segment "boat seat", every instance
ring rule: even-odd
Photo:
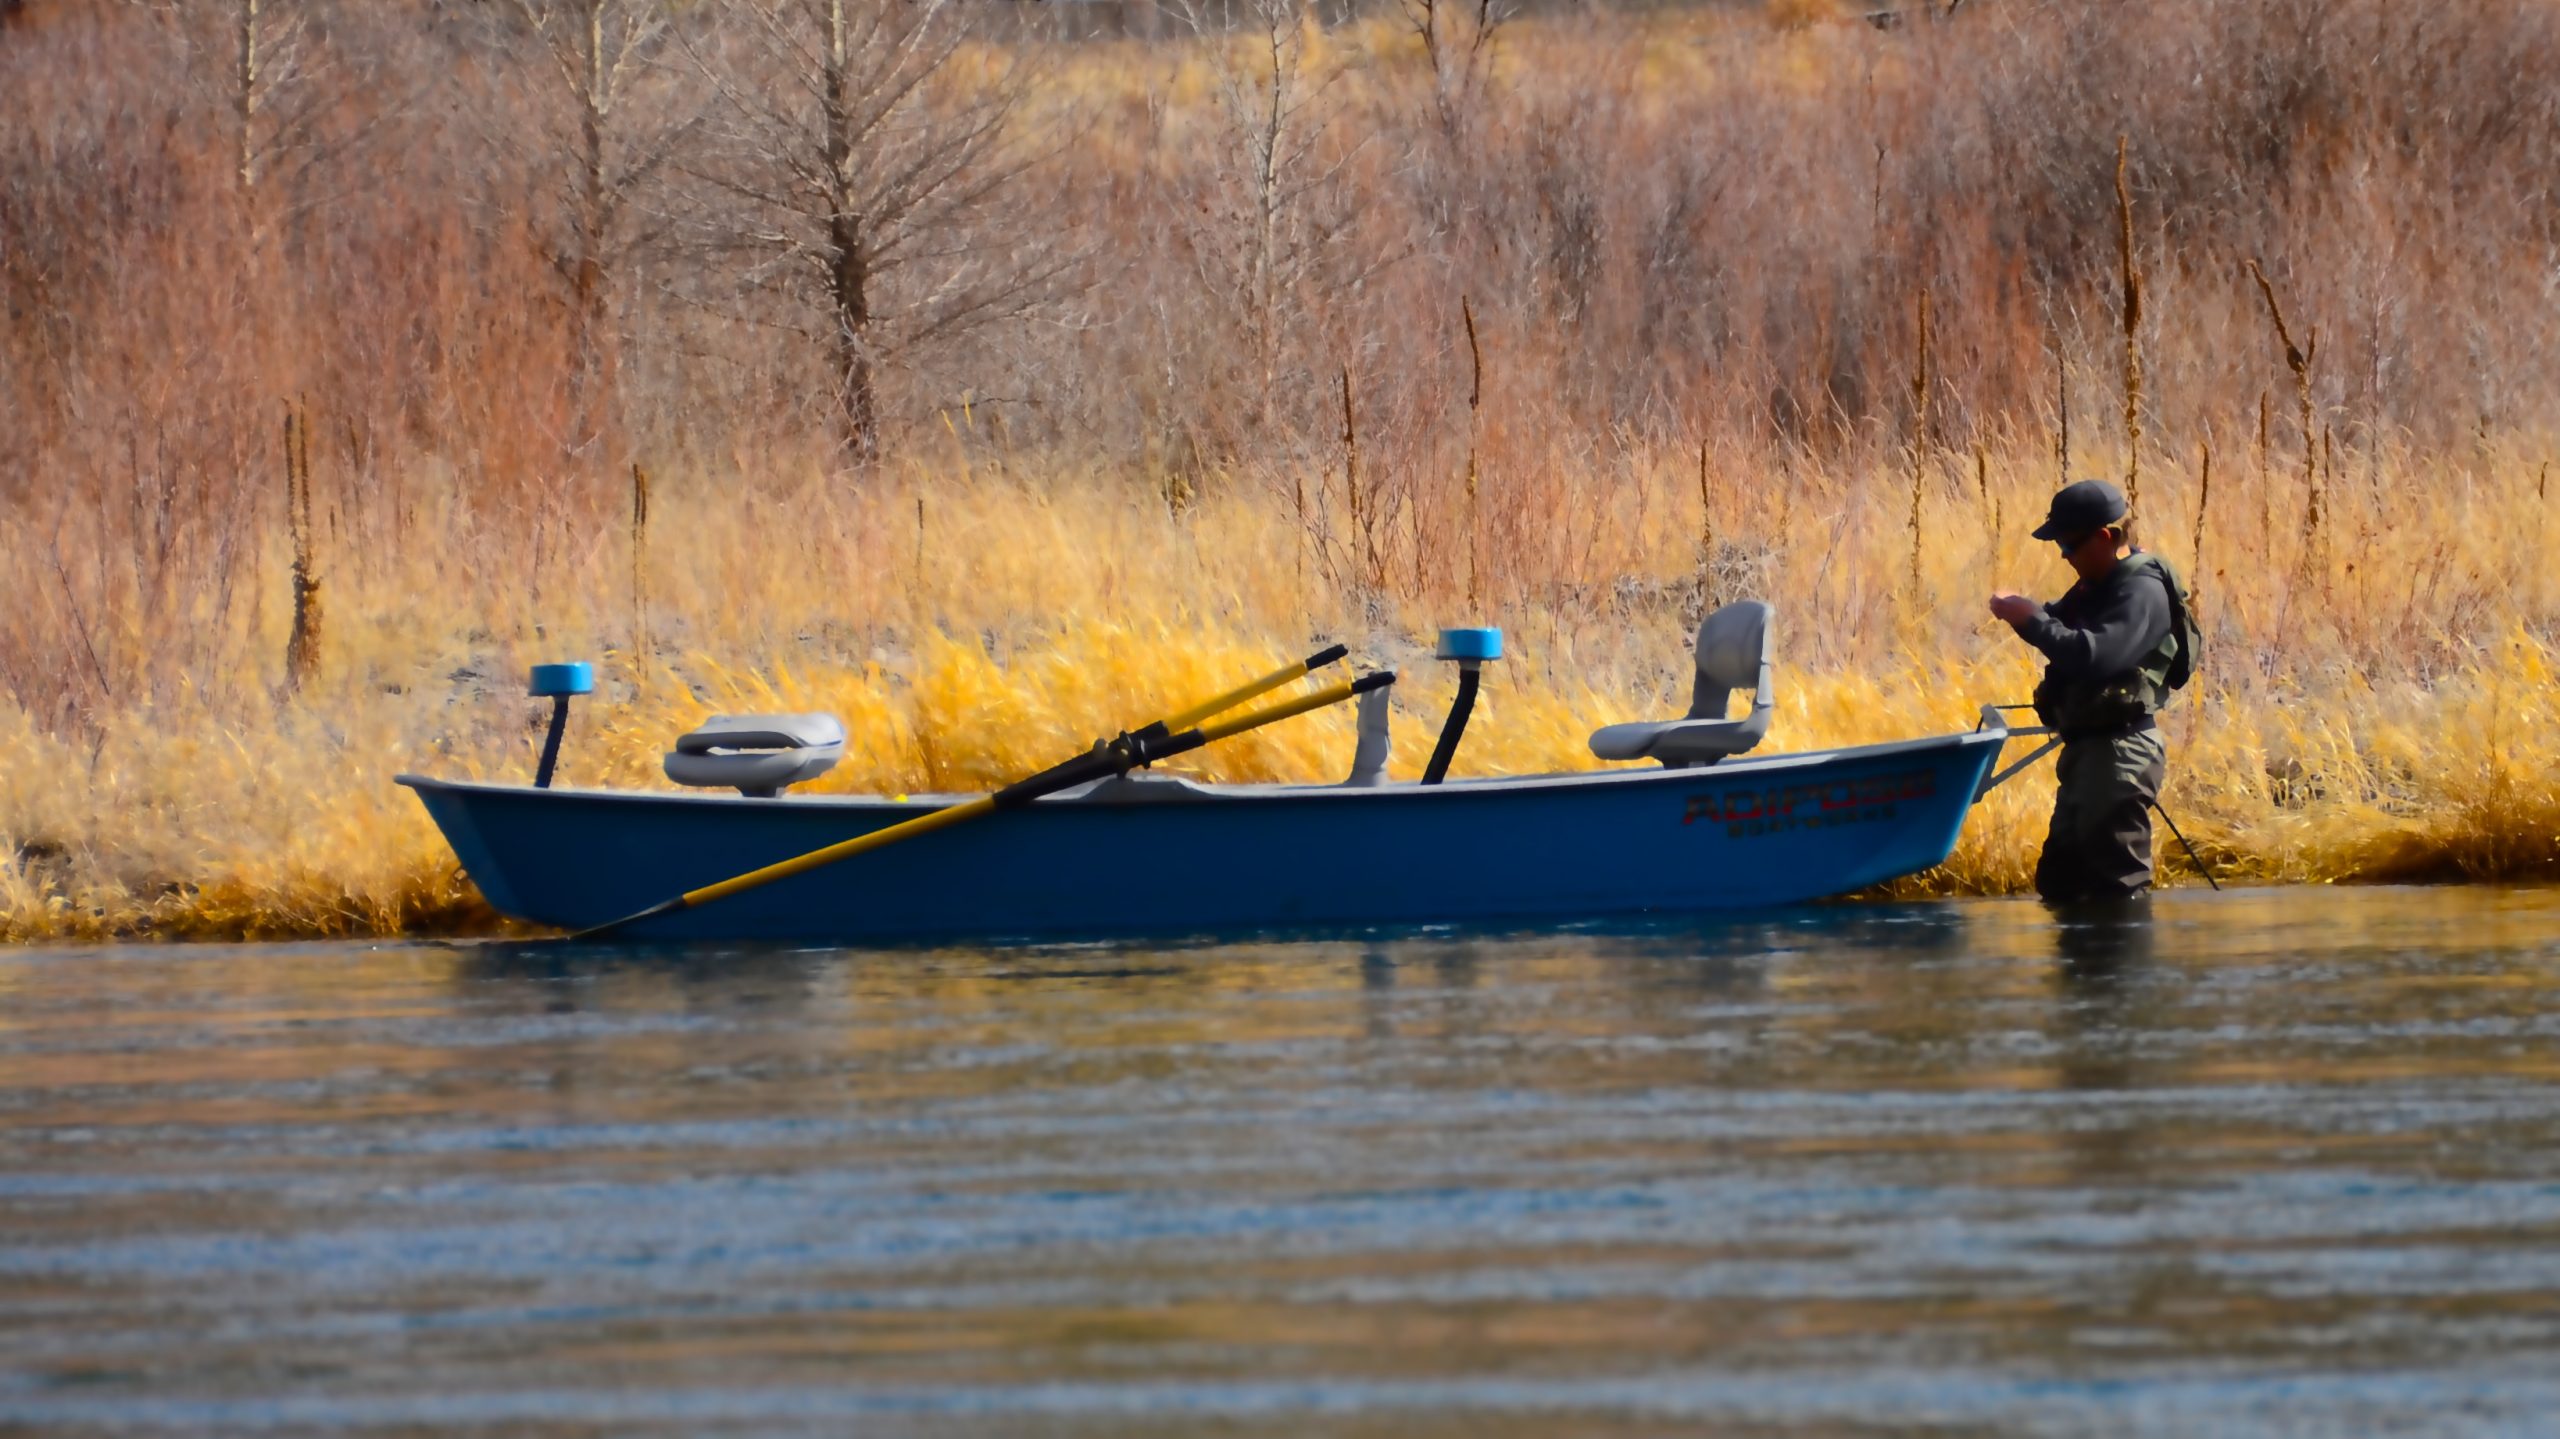
[[[1739,601],[1716,610],[1701,624],[1696,643],[1696,671],[1691,709],[1684,720],[1612,724],[1590,735],[1591,753],[1604,760],[1654,759],[1671,768],[1710,763],[1752,749],[1763,739],[1774,710],[1772,671],[1772,607],[1761,601]],[[1754,693],[1748,713],[1741,718],[1725,718],[1732,690],[1749,688]]]
[[[667,778],[682,786],[710,788],[735,788],[749,797],[773,797],[789,786],[813,779],[831,769],[841,757],[845,736],[841,722],[830,714],[713,715],[695,730],[679,738],[662,764]]]

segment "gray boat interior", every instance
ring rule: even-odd
[[[1453,779],[1436,788],[1401,782],[1372,787],[1327,783],[1206,783],[1178,775],[1140,772],[1070,788],[1034,801],[1035,807],[1055,805],[1301,800],[1364,803],[1376,800],[1419,802],[1493,792],[1583,787],[1695,783],[1672,768],[1650,768]],[[2005,744],[2013,732],[1996,725],[1981,729],[1826,750],[1778,753],[1734,759],[1716,769],[1719,779],[1782,775],[1839,761],[1916,754],[1953,747]],[[443,780],[403,773],[394,782],[415,788],[498,791],[644,804],[737,804],[743,801],[731,795],[632,790],[538,789],[526,784]],[[866,811],[883,808],[927,810],[982,797],[974,792],[919,792],[897,797],[867,794],[783,795],[779,803]]]
[[[1766,602],[1747,600],[1725,605],[1704,619],[1696,637],[1692,704],[1684,719],[1608,725],[1589,736],[1590,752],[1604,760],[1654,760],[1670,771],[1725,762],[1752,750],[1764,739],[1774,712],[1774,609]],[[841,757],[846,732],[834,715],[817,714],[715,715],[678,740],[663,762],[667,777],[682,786],[733,790],[752,798],[772,798],[831,769]],[[1145,803],[1393,787],[1385,772],[1391,749],[1389,689],[1379,688],[1359,697],[1356,747],[1350,774],[1337,785],[1278,784],[1208,785],[1170,774],[1130,774],[1064,790],[1040,802]],[[1450,787],[1465,789],[1640,779],[1661,771],[1606,771],[1454,781]],[[1857,751],[1768,756],[1733,768],[1790,767]],[[1740,717],[1726,717],[1733,690],[1750,691],[1749,709]],[[917,794],[906,803],[941,805],[966,796]],[[1874,750],[1945,743],[1948,736],[1859,749]],[[829,796],[827,802],[881,803],[873,797]]]

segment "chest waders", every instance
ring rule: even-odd
[[[2148,886],[2151,871],[2149,817],[2157,813],[2213,888],[2218,882],[2157,799],[2165,774],[2165,755],[2153,721],[2173,693],[2191,681],[2200,645],[2184,586],[2168,564],[2153,554],[2129,554],[2102,583],[2109,585],[2160,583],[2169,603],[2168,632],[2127,672],[2087,679],[2063,679],[2048,670],[2035,695],[2035,710],[2063,745],[2054,816],[2037,868],[2037,889],[2051,899],[2133,894]],[[2081,610],[2096,597],[2078,589],[2065,599],[2070,611]]]

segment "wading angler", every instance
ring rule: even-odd
[[[2134,547],[2127,497],[2109,482],[2085,479],[2058,491],[2034,537],[2057,545],[2078,579],[2060,599],[2046,606],[2004,589],[1990,597],[1990,611],[2046,657],[2046,671],[2034,695],[2037,714],[2061,739],[2055,807],[2034,876],[2038,893],[2052,903],[2131,898],[2147,892],[2153,879],[2151,820],[2165,775],[2165,752],[2154,719],[2172,693],[2192,678],[2199,646],[2183,584],[2164,560]]]

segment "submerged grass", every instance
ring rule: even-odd
[[[1518,773],[1594,767],[1583,738],[1600,723],[1676,712],[1685,698],[1688,629],[1709,604],[1737,596],[1698,555],[1695,523],[1661,519],[1695,475],[1686,455],[1650,470],[1577,482],[1638,490],[1589,543],[1598,583],[1516,592],[1465,615],[1447,598],[1292,576],[1292,496],[1237,490],[1170,514],[1147,488],[1089,476],[1042,487],[915,473],[858,501],[809,490],[754,507],[842,536],[847,553],[777,545],[720,484],[659,482],[649,560],[651,650],[633,653],[629,555],[599,544],[555,575],[538,624],[522,605],[484,605],[436,554],[349,574],[333,599],[331,661],[288,688],[289,607],[272,609],[271,724],[185,686],[68,730],[0,705],[0,935],[12,940],[447,932],[495,925],[394,772],[505,778],[530,774],[545,710],[520,692],[524,666],[543,658],[599,657],[604,684],[576,710],[560,773],[564,785],[655,786],[666,742],[709,712],[829,710],[848,724],[848,759],[813,790],[894,793],[983,790],[1335,637],[1353,644],[1357,664],[1398,666],[1396,775],[1418,774],[1453,681],[1428,655],[1435,625],[1485,618],[1510,629],[1456,772]],[[2516,530],[2533,509],[2529,474],[2472,484],[2387,487],[2366,497],[2370,530],[2441,568],[2426,577],[2344,559],[2300,593],[2279,536],[2228,536],[2252,561],[2207,578],[2208,667],[2165,720],[2173,759],[2167,802],[2226,882],[2560,877],[2560,701],[2552,640],[2518,623],[2472,638],[2442,628],[2456,614],[2497,612],[2480,592],[2523,581],[2502,541],[2467,546],[2455,536]],[[1908,499],[1883,486],[1803,475],[1792,504],[1721,518],[1718,542],[1761,554],[1748,586],[1781,606],[1780,705],[1770,747],[1798,750],[1971,727],[1979,704],[2023,697],[2033,658],[1977,608],[1995,577],[2051,593],[2062,580],[2043,548],[1993,534],[1991,508],[2031,515],[2048,466],[2041,443],[1928,494],[1918,598],[1905,605]],[[2015,891],[2027,883],[2052,787],[2043,764],[1984,803],[1947,866],[1892,887],[1900,895]],[[1187,756],[1183,771],[1222,780],[1332,779],[1349,764],[1352,715],[1343,706]],[[936,538],[870,535],[867,516],[913,513],[920,497]],[[2169,519],[2173,476],[2155,476],[2150,519]],[[2163,880],[2192,883],[2183,853],[2162,846]]]

